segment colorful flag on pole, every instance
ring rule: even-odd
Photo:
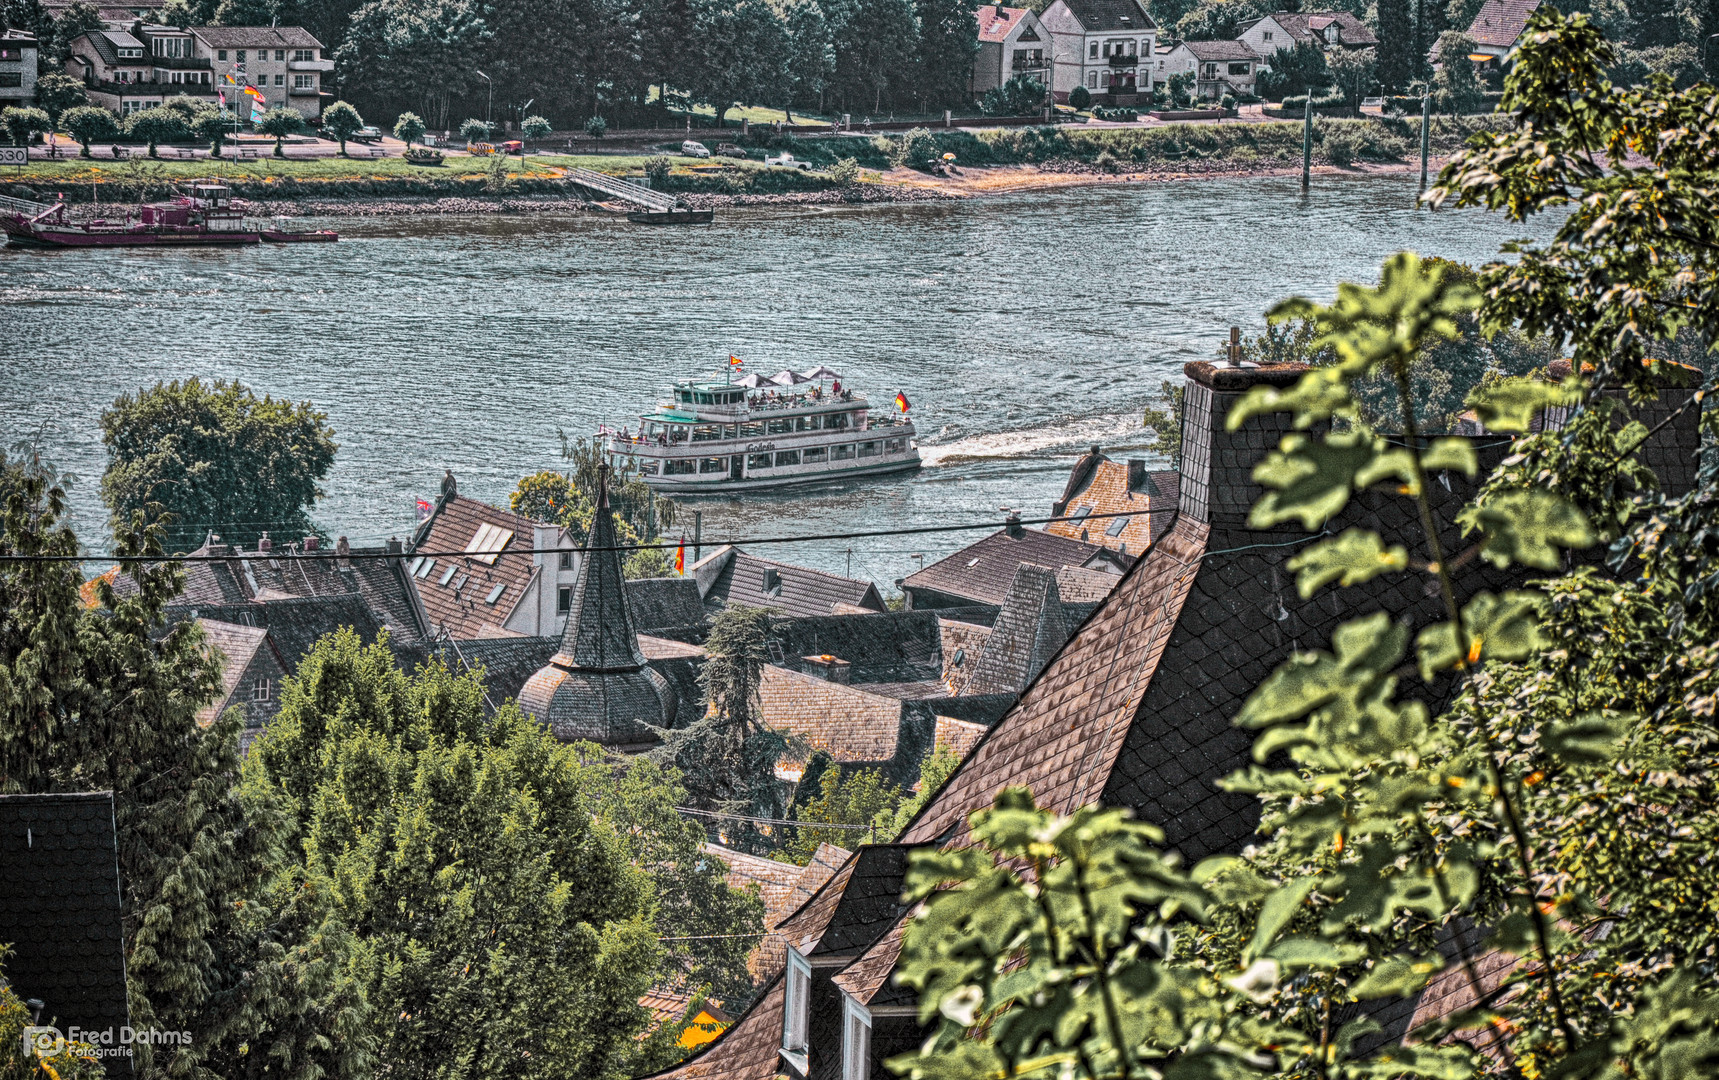
[[[895,398],[895,404],[899,411],[904,414],[908,412],[911,404],[902,392],[898,392]]]
[[[227,102],[224,91],[219,89],[217,93],[220,105],[224,108]]]
[[[728,359],[730,367],[737,367],[741,366],[742,362],[740,358],[731,354]]]
[[[416,514],[416,520],[421,521],[428,519],[432,512],[432,505],[429,501],[421,499],[417,499],[415,508]]]
[[[675,572],[684,576],[685,568],[685,554],[684,535],[681,542],[677,547],[675,557]]]
[[[262,102],[266,100],[265,96],[257,88],[247,85],[242,88],[242,92],[257,101]]]
[[[262,102],[253,99],[251,106],[251,114],[250,118],[253,123],[259,123],[264,119],[265,111]]]

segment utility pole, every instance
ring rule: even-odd
[[[694,510],[694,562],[701,560],[702,516],[702,510]]]
[[[1303,169],[1301,183],[1301,189],[1304,195],[1310,190],[1310,175],[1312,136],[1312,98],[1313,94],[1311,86],[1307,92],[1304,115],[1303,152]]]
[[[1421,131],[1420,160],[1420,184],[1419,193],[1423,197],[1428,187],[1428,163],[1430,140],[1430,87],[1423,94],[1423,109]]]

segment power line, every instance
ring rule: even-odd
[[[648,550],[668,551],[685,545],[679,540],[571,549],[558,548],[521,548],[503,551],[354,551],[344,554],[334,551],[298,552],[238,552],[228,555],[27,555],[11,553],[0,554],[0,562],[35,562],[192,563],[225,562],[233,558],[258,558],[306,560],[361,560],[423,558],[462,558],[480,556],[518,556],[559,553],[572,549],[588,552],[630,552]],[[1139,516],[1153,510],[1134,510],[1029,519],[1010,518],[998,521],[792,536],[733,539],[705,546],[785,544],[998,529],[1019,526]]]
[[[811,822],[800,820],[768,818],[701,810],[687,807],[674,807],[679,812],[696,816],[720,819],[799,827],[811,829],[831,829],[861,831],[872,831],[876,828],[871,825],[859,825]]]

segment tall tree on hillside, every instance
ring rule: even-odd
[[[491,31],[478,0],[373,0],[354,12],[344,42],[333,51],[337,73],[344,86],[389,87],[394,107],[409,107],[423,117],[432,129],[449,130],[452,103],[479,81],[469,73],[479,69],[478,56]]]
[[[732,107],[790,102],[792,89],[788,76],[789,44],[785,24],[767,0],[701,0],[695,8],[695,24],[701,55],[696,66],[696,97],[714,106],[719,128]]]
[[[891,104],[904,98],[916,71],[919,28],[913,0],[851,0],[833,35],[837,64],[834,85],[846,111],[880,113],[887,99]]]
[[[791,90],[791,100],[805,107],[822,109],[824,92],[835,69],[835,55],[832,43],[830,22],[818,0],[779,0],[778,8],[788,39],[786,73]]]
[[[919,25],[918,61],[920,69],[916,90],[930,106],[938,107],[970,102],[969,88],[974,58],[978,52],[976,9],[976,0],[916,0],[915,6]]]
[[[307,512],[322,493],[318,485],[333,463],[336,446],[325,416],[307,401],[296,404],[266,396],[260,399],[238,382],[204,383],[194,378],[124,395],[102,414],[101,426],[110,461],[100,486],[116,531],[127,527],[135,514],[156,503],[173,516],[162,537],[171,550],[192,550],[213,530],[229,542],[251,544],[266,530],[284,539],[314,531]]]
[[[43,64],[52,63],[54,70],[60,70],[71,56],[73,43],[86,32],[102,29],[101,11],[87,0],[75,0],[53,18],[51,37],[40,38],[40,42],[44,47],[41,59]]]
[[[1414,53],[1415,36],[1410,10],[1409,0],[1378,0],[1377,13],[1378,24],[1377,77],[1387,93],[1395,94],[1404,91],[1417,72],[1419,63]]]

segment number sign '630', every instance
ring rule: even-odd
[[[22,166],[27,164],[27,149],[23,147],[0,147],[0,166],[10,165],[15,166]]]

